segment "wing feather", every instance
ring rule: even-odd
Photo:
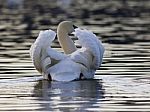
[[[54,39],[55,39],[56,33],[54,31],[50,30],[46,30],[44,31],[40,31],[39,35],[35,41],[32,45],[30,49],[30,55],[32,59],[34,65],[37,70],[41,73],[42,73],[42,64],[43,62],[42,61],[46,58],[47,58],[47,54],[46,56],[47,52],[46,54],[47,47],[49,47]],[[45,59],[48,61],[44,62],[44,63],[49,64],[51,63],[50,59]]]
[[[98,38],[97,39],[96,35],[91,32],[87,30],[86,29],[82,30],[78,28],[76,30],[75,28],[75,33],[74,33],[75,35],[78,39],[82,47],[86,48],[93,56],[94,57],[93,62],[94,69],[97,69],[100,65],[102,62],[103,55],[104,51],[104,48],[102,44]]]
[[[68,56],[64,54],[55,50],[50,47],[49,48],[48,46],[47,51],[48,56],[56,60],[62,60]]]

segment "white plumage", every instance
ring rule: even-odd
[[[44,78],[48,80],[49,74],[52,80],[61,81],[70,81],[80,79],[86,79],[93,78],[95,73],[96,69],[98,69],[102,62],[102,60],[104,52],[104,48],[101,42],[96,36],[96,35],[89,31],[84,29],[76,28],[73,33],[78,39],[80,44],[82,47],[79,49],[75,49],[74,45],[69,44],[70,48],[67,48],[71,50],[71,47],[72,47],[72,52],[68,54],[69,53],[62,53],[57,51],[52,48],[51,49],[51,44],[55,38],[56,34],[54,31],[50,30],[41,31],[38,37],[30,49],[30,53],[33,63],[35,67],[44,77]],[[64,47],[61,43],[61,45],[65,52],[65,49]],[[64,32],[65,34],[65,29]]]

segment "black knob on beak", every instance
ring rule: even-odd
[[[57,39],[57,35],[56,33],[55,39]]]
[[[74,29],[79,28],[77,26],[73,25],[73,27]]]

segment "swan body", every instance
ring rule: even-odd
[[[38,71],[42,74],[45,79],[49,79],[49,75],[51,79],[51,80],[62,81],[70,81],[80,79],[90,79],[94,77],[95,72],[99,67],[102,63],[103,56],[104,52],[104,48],[101,42],[96,36],[96,35],[89,31],[85,29],[82,29],[78,28],[74,29],[72,22],[68,21],[63,21],[65,22],[61,22],[58,26],[57,33],[58,40],[60,44],[60,45],[64,51],[64,53],[59,52],[51,48],[51,44],[55,38],[56,37],[56,33],[54,31],[50,30],[41,31],[35,42],[33,44],[30,49],[30,54],[34,65],[37,70]],[[74,43],[69,36],[70,33],[74,34],[74,36],[78,38],[79,43],[82,47],[79,49],[77,49]]]

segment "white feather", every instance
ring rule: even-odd
[[[62,53],[55,50],[51,48],[51,44],[52,42],[55,38],[56,34],[55,32],[51,30],[41,31],[38,37],[30,49],[30,54],[35,67],[40,73],[42,73],[45,79],[48,79],[48,75],[51,75],[52,80],[61,81],[70,81],[81,78],[80,77],[81,72],[82,73],[84,78],[93,78],[95,73],[96,69],[98,69],[102,62],[103,55],[104,51],[104,48],[101,42],[96,36],[96,35],[91,32],[87,30],[82,30],[78,28],[76,29],[75,30],[74,35],[77,37],[79,42],[82,47],[74,52],[68,55]],[[57,63],[53,62],[54,60],[58,62]]]
[[[94,58],[92,63],[91,63],[95,69],[99,69],[97,68],[101,65],[104,51],[104,47],[102,45],[100,41],[96,36],[96,35],[91,32],[86,30],[82,30],[78,28],[76,30],[75,28],[75,33],[74,33],[75,35],[79,40],[82,47],[87,49],[87,52],[90,52],[91,54]]]
[[[42,69],[43,68],[42,65],[42,60],[44,60],[47,56],[46,50],[48,46],[50,46],[52,41],[55,39],[56,33],[54,31],[50,30],[46,30],[44,31],[40,31],[39,35],[35,41],[34,44],[33,43],[30,49],[30,55],[32,59],[34,65],[37,70],[41,73],[43,72]],[[52,62],[48,61],[47,60],[47,64],[49,64]]]
[[[71,81],[79,78],[79,75],[81,71],[80,65],[71,60],[69,59],[71,58],[67,58],[61,61],[57,64],[51,67],[47,70],[47,74],[48,72],[51,76],[53,80],[60,81]]]
[[[67,55],[64,54],[55,50],[50,47],[49,48],[48,46],[47,51],[48,56],[56,60],[62,60],[68,57],[67,56]]]

